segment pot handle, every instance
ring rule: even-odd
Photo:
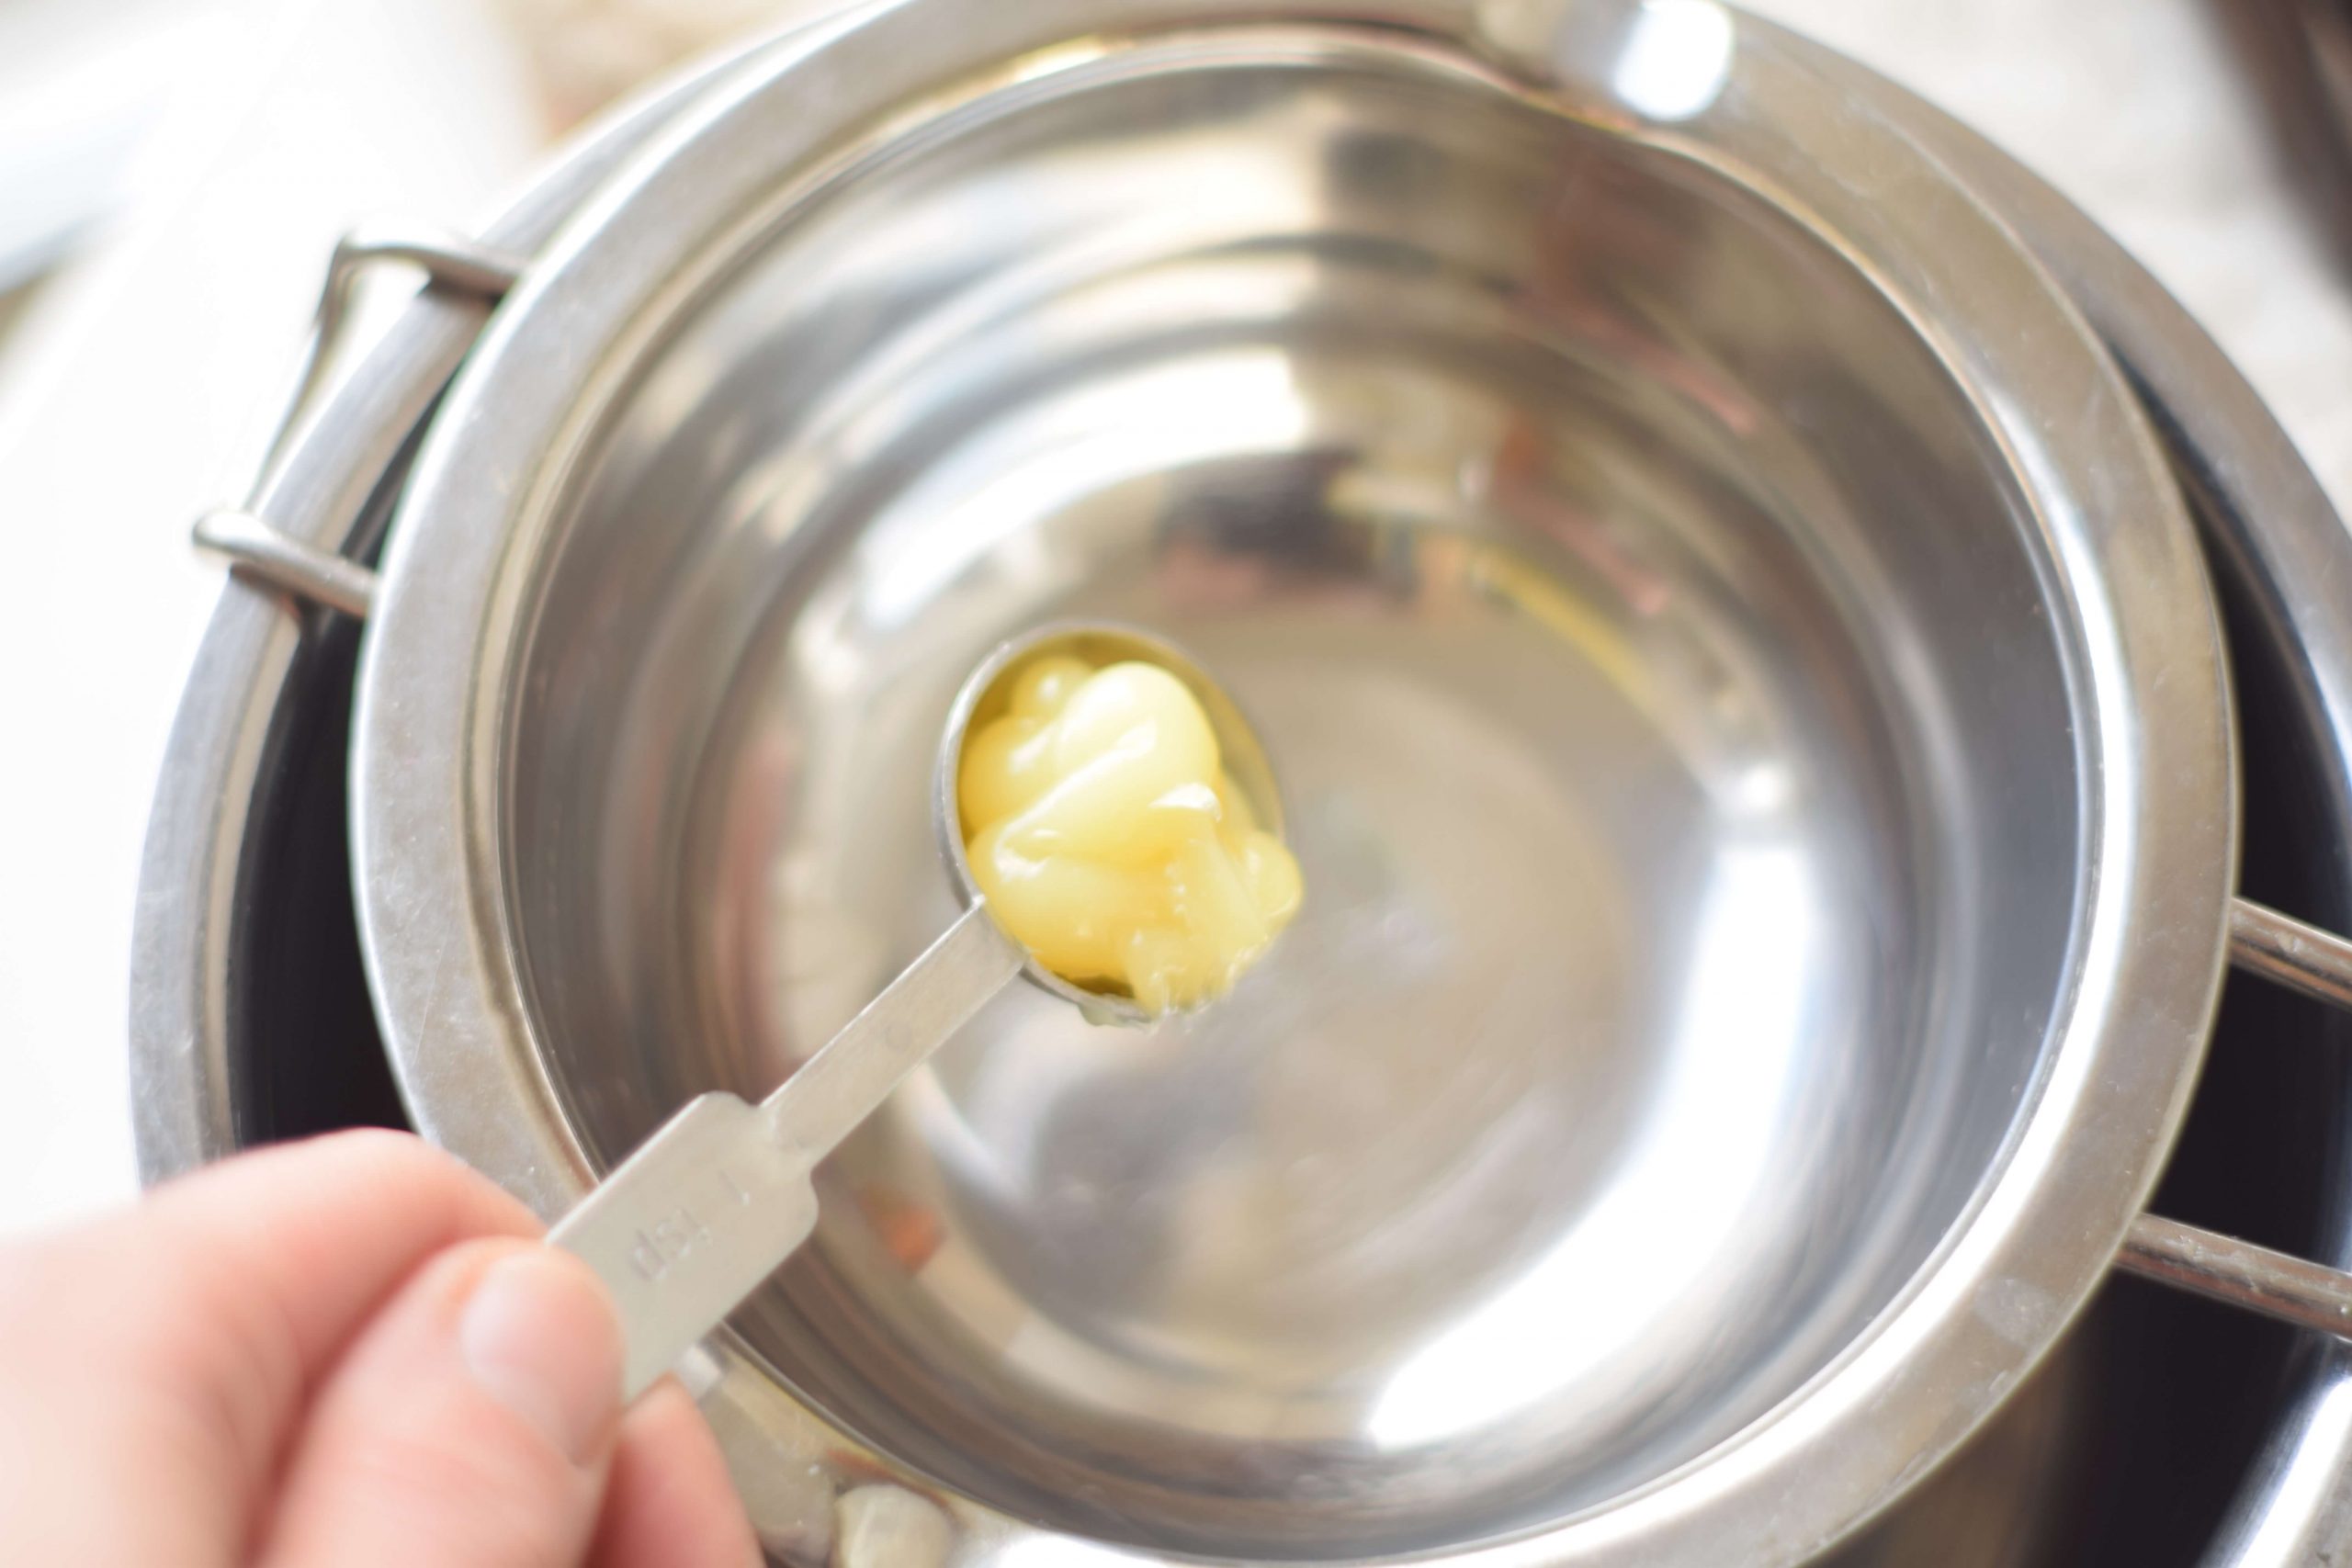
[[[374,223],[351,231],[338,243],[330,260],[309,352],[243,507],[215,509],[198,519],[192,533],[198,548],[226,558],[234,576],[363,620],[373,599],[374,572],[358,562],[298,539],[273,525],[254,509],[267,492],[295,436],[316,412],[351,344],[356,282],[368,270],[390,262],[422,268],[428,288],[495,306],[521,276],[522,260],[437,230]]]
[[[2120,1270],[2291,1324],[2352,1341],[2352,1274],[2154,1214],[2143,1214],[2133,1222],[2116,1258]],[[2336,1007],[2352,1010],[2352,942],[2241,897],[2231,901],[2230,962],[2242,970]]]

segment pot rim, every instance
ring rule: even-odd
[[[1418,52],[1627,137],[1741,174],[1874,277],[1973,398],[2037,513],[2053,600],[2071,618],[2086,863],[2060,1021],[1999,1157],[1937,1254],[1860,1338],[1769,1415],[1674,1472],[1564,1521],[1442,1553],[1479,1567],[1801,1562],[1876,1513],[1978,1426],[2047,1349],[2098,1284],[2157,1175],[2192,1090],[2221,979],[2237,829],[2227,689],[2216,614],[2188,519],[2131,393],[2075,308],[2008,230],[1886,109],[1846,91],[1827,52],[1706,0],[1662,0],[1724,16],[1733,36],[1721,108],[1663,122],[1611,96],[1560,20],[1590,6],[1290,0],[1283,37],[1314,50]],[[681,277],[709,277],[750,232],[742,215],[842,132],[971,72],[1063,42],[1264,21],[1268,7],[1240,0],[1043,0],[941,18],[945,0],[900,0],[803,36],[696,104],[573,215],[493,320],[434,423],[398,519],[363,652],[353,742],[351,841],[368,969],[397,1073],[418,1126],[550,1214],[570,1207],[594,1178],[532,1035],[503,892],[494,794],[506,672],[524,627],[528,566],[548,526],[557,482],[603,401],[692,297]],[[842,1436],[787,1399],[729,1334],[710,1348],[711,1394],[784,1457],[816,1462]],[[949,1499],[974,1558],[1035,1531],[970,1499]],[[1035,68],[1083,69],[1075,53]]]

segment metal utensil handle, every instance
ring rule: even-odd
[[[756,1107],[729,1093],[707,1093],[689,1102],[558,1223],[548,1239],[582,1258],[605,1282],[616,1304],[626,1341],[625,1395],[633,1399],[715,1327],[809,1236],[819,1214],[812,1169],[881,1104],[894,1087],[1018,975],[1026,955],[977,903],[778,1089]]]
[[[2144,1214],[2133,1222],[2115,1262],[2121,1271],[2298,1325],[2352,1340],[2352,1274],[2156,1215]],[[2339,1008],[2352,1010],[2352,942],[2243,897],[2232,900],[2230,960],[2236,967]]]

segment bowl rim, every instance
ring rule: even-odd
[[[1300,59],[1408,57],[1469,74],[1603,130],[1736,174],[1879,280],[2006,444],[2074,622],[2086,869],[2057,1039],[1977,1197],[1915,1280],[1847,1350],[1758,1421],[1669,1473],[1563,1520],[1442,1552],[1480,1567],[1801,1562],[1877,1513],[1987,1416],[2088,1299],[2158,1174],[2192,1090],[2221,978],[2237,830],[2228,697],[2216,611],[2186,512],[2132,396],[2081,315],[2012,232],[1879,104],[1845,92],[1827,52],[1708,0],[1337,3],[1333,0],[1046,0],[944,16],[952,0],[892,0],[814,29],[728,82],[661,134],[571,218],[493,319],[433,423],[395,524],[362,654],[352,746],[351,840],[364,954],[397,1075],[418,1126],[552,1215],[571,1206],[593,1176],[536,1043],[506,921],[496,789],[507,663],[525,628],[527,566],[594,410],[750,230],[741,215],[843,131],[983,68],[1030,56],[1031,75],[1081,69],[1150,38],[1180,50],[1236,39]],[[1729,37],[1722,94],[1694,113],[1660,119],[1614,94],[1596,58],[1596,14],[1633,26],[1662,8],[1722,17]],[[709,1348],[707,1396],[750,1422],[775,1451],[814,1461],[842,1437],[781,1394],[746,1348],[724,1335]],[[945,1500],[978,1553],[1035,1531],[973,1500]]]

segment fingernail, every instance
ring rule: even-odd
[[[458,1334],[461,1355],[473,1380],[497,1401],[527,1420],[577,1463],[585,1463],[601,1452],[618,1416],[621,1351],[618,1329],[600,1287],[581,1265],[547,1247],[533,1247],[503,1258],[485,1271],[462,1311]]]

